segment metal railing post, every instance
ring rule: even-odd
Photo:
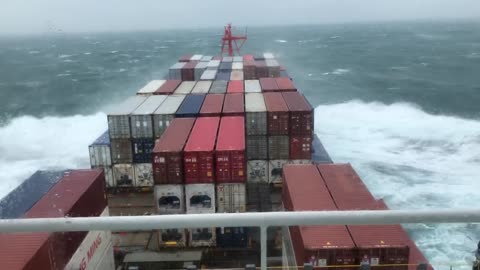
[[[261,244],[261,270],[267,270],[267,228],[269,227],[265,226],[261,226],[260,228]]]

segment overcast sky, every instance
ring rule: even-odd
[[[296,0],[292,1],[280,0],[240,0],[234,1],[220,0],[83,0],[2,0],[0,8],[0,34],[21,33],[43,33],[58,29],[69,32],[148,30],[171,28],[183,28],[219,26],[229,22],[239,25],[255,26],[260,25],[310,24],[364,21],[459,18],[480,17],[480,0]]]

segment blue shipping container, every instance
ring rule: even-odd
[[[204,94],[190,94],[192,95],[187,95],[177,111],[175,116],[180,118],[191,117],[197,117],[199,113],[203,103],[205,96]]]
[[[110,140],[108,128],[104,133],[97,138],[91,145],[110,145]]]
[[[225,228],[217,228],[217,247],[228,248],[246,248],[248,245],[248,227],[227,227]]]
[[[152,163],[152,151],[154,147],[156,141],[152,138],[133,138],[132,140],[133,158],[133,163]]]
[[[231,71],[232,69],[232,62],[221,62],[219,67],[218,70],[221,71]]]
[[[229,71],[218,71],[216,76],[216,80],[223,81],[228,81],[230,80],[231,72]]]
[[[11,192],[0,201],[0,218],[5,219],[20,218],[36,203],[57,183],[62,179],[64,174],[66,171],[37,171]]]

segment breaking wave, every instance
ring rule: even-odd
[[[285,43],[289,42],[286,40],[278,39],[276,40],[275,41],[275,42],[280,43]]]

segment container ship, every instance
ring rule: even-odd
[[[108,128],[89,148],[91,169],[54,172],[38,171],[0,201],[1,218],[167,215],[287,211],[388,210],[386,204],[372,195],[350,164],[337,164],[332,161],[314,132],[314,109],[297,88],[285,69],[271,53],[240,56],[240,48],[247,36],[234,36],[229,25],[225,27],[220,57],[196,54],[183,56],[171,66],[166,77],[151,81],[133,95],[107,112]],[[243,227],[226,228],[175,229],[148,231],[108,232],[104,231],[47,233],[0,234],[0,269],[115,269],[254,268],[260,264],[259,229]],[[401,225],[336,226],[299,226],[270,228],[268,232],[268,266],[289,269],[305,268],[366,269],[433,269]]]

